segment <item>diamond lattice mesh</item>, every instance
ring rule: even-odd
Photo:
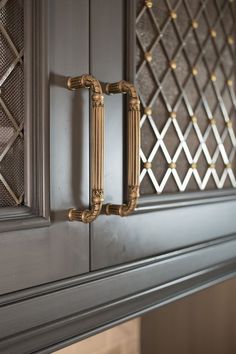
[[[181,191],[192,191],[229,188],[236,187],[236,110],[235,77],[236,68],[235,51],[236,8],[234,0],[154,0],[150,1],[137,0],[136,37],[136,83],[138,87],[143,110],[141,122],[141,194],[167,193]]]
[[[0,207],[15,206],[23,203],[24,187],[24,138],[23,134],[24,120],[24,67],[23,63],[24,27],[23,0],[0,0]]]

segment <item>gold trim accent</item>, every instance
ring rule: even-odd
[[[215,74],[212,74],[211,77],[211,81],[215,82],[217,78]]]
[[[232,168],[232,164],[230,163],[226,163],[225,165],[227,169],[231,169]]]
[[[211,125],[216,125],[216,120],[213,118],[212,118],[209,120]]]
[[[192,163],[191,166],[192,169],[197,169],[197,164],[196,163]]]
[[[193,20],[192,23],[192,27],[195,29],[197,29],[199,26],[198,22],[195,20]]]
[[[170,62],[170,66],[174,71],[177,67],[177,65],[175,61],[172,61]]]
[[[191,121],[194,123],[198,122],[197,121],[197,117],[193,115],[191,118]]]
[[[228,80],[227,83],[228,86],[231,87],[233,86],[233,81],[232,80]]]
[[[128,82],[123,80],[116,83],[102,83],[102,88],[104,93],[108,94],[113,94],[126,93],[129,99],[128,106],[128,200],[126,204],[121,205],[117,205],[109,204],[105,205],[103,209],[106,215],[118,215],[123,217],[128,215],[133,212],[136,207],[139,196],[139,185],[140,163],[140,155],[139,157],[140,149],[140,103],[138,95],[135,86]]]
[[[172,162],[169,164],[169,168],[174,169],[176,169],[176,163]]]
[[[171,11],[170,13],[170,17],[174,20],[177,19],[177,13],[175,11]]]
[[[193,76],[197,76],[198,75],[198,71],[196,67],[193,67],[192,70],[192,74]]]
[[[210,34],[212,38],[216,38],[217,36],[217,32],[213,29],[211,29]]]
[[[146,52],[145,55],[145,59],[147,62],[151,62],[152,60],[152,53],[150,52]]]
[[[152,108],[150,107],[145,107],[144,112],[147,116],[151,116],[152,114]]]
[[[174,111],[173,110],[170,114],[170,116],[172,119],[176,119],[177,113]]]
[[[209,166],[209,168],[215,169],[215,164],[214,163],[210,163]]]
[[[80,221],[86,223],[90,223],[96,219],[102,210],[102,204],[104,200],[104,98],[101,86],[98,80],[97,80],[91,75],[86,74],[78,77],[68,78],[66,87],[70,90],[76,90],[82,88],[89,88],[93,93],[91,97],[92,109],[92,146],[91,150],[92,162],[92,169],[91,184],[92,188],[91,203],[90,209],[86,210],[70,209],[68,215],[70,221]]]
[[[226,126],[229,128],[232,128],[232,121],[230,120],[226,122]]]
[[[145,169],[151,169],[152,167],[152,163],[148,161],[144,163],[143,166]]]
[[[151,0],[145,0],[145,6],[148,8],[152,8],[153,4]]]
[[[231,36],[229,36],[228,39],[228,44],[233,45],[234,43],[234,38]]]

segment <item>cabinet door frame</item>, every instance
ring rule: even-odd
[[[48,76],[48,21],[47,2],[44,0],[40,1],[34,0],[24,0],[24,61],[25,95],[24,104],[25,112],[24,137],[25,141],[24,158],[24,177],[25,205],[17,207],[0,208],[0,232],[11,231],[30,228],[44,227],[50,224],[49,207],[50,203],[49,178],[49,137]]]

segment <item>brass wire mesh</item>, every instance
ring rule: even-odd
[[[16,206],[23,203],[24,187],[24,137],[23,133],[24,123],[24,72],[23,57],[24,35],[24,25],[23,0],[0,0],[0,207],[5,207]]]
[[[155,0],[149,1],[137,0],[136,35],[136,80],[143,109],[143,113],[141,121],[141,160],[142,164],[140,176],[141,188],[141,194],[149,194],[218,189],[236,187],[236,139],[235,134],[236,128],[235,63],[235,35],[236,13],[235,1],[229,0]]]

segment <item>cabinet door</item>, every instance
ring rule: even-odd
[[[97,269],[158,255],[180,253],[192,246],[201,249],[210,244],[220,244],[225,241],[228,246],[224,253],[220,251],[212,257],[199,257],[197,270],[213,263],[221,262],[234,257],[236,222],[234,215],[236,206],[235,152],[236,147],[235,132],[235,95],[234,91],[235,73],[234,46],[234,3],[227,1],[196,1],[190,6],[189,1],[144,1],[104,0],[102,10],[98,1],[91,0],[91,71],[99,80],[113,82],[125,79],[135,83],[139,91],[142,106],[141,129],[141,162],[140,179],[141,195],[136,212],[128,217],[110,216],[101,216],[92,226],[91,241],[92,269]],[[126,105],[121,96],[105,97],[106,111],[106,146],[105,203],[121,203],[126,200],[126,133],[127,129],[125,112]]]
[[[75,224],[68,222],[67,211],[74,203],[88,204],[88,133],[88,92],[81,92],[77,96],[65,89],[65,77],[80,72],[88,72],[89,39],[89,19],[88,4],[87,0],[51,1],[9,0],[0,2],[1,48],[0,87],[1,91],[0,102],[0,284],[0,295],[84,273],[89,270],[89,227],[84,224]]]
[[[52,353],[56,348],[77,340],[201,288],[235,274],[236,219],[235,166],[235,111],[236,101],[234,93],[235,60],[233,56],[234,40],[234,3],[227,0],[190,2],[182,0],[24,0],[0,0],[1,41],[0,62],[0,264],[0,353]],[[102,135],[91,134],[88,90],[68,91],[65,86],[67,76],[79,76],[87,72],[103,82],[114,82],[124,79],[135,83],[139,92],[142,108],[141,124],[140,179],[141,195],[135,212],[127,217],[101,215],[91,224],[68,221],[68,209],[89,205],[91,161],[90,146],[97,138],[101,143]],[[127,119],[125,98],[120,95],[105,96],[106,133],[105,146],[105,203],[121,203],[126,200]],[[96,169],[102,170],[98,162]]]

